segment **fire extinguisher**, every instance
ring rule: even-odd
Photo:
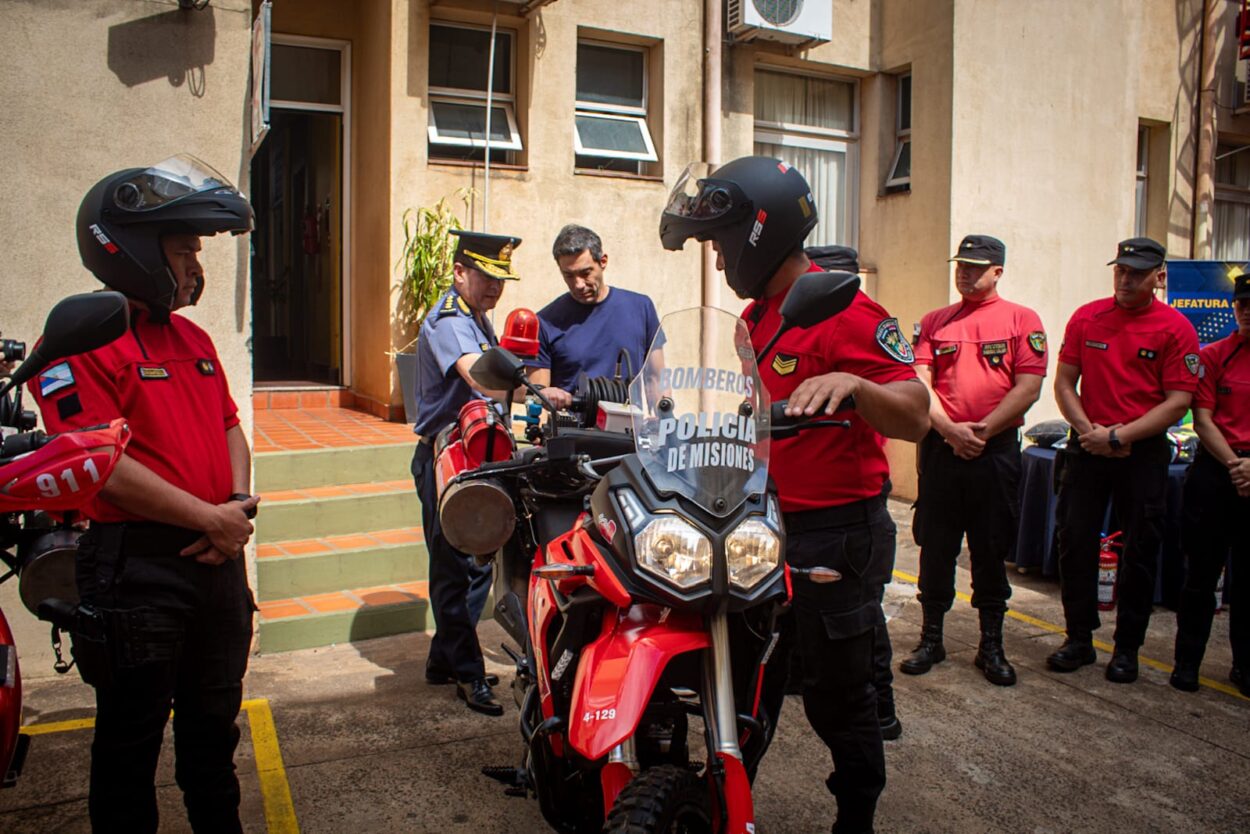
[[[1104,611],[1114,610],[1117,596],[1116,589],[1119,557],[1116,549],[1124,546],[1117,540],[1121,535],[1123,531],[1117,531],[1109,535],[1105,533],[1101,535],[1098,570],[1098,609]]]

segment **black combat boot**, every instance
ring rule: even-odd
[[[1005,656],[1002,638],[1002,630],[1004,613],[996,611],[979,611],[981,636],[974,663],[983,673],[985,678],[993,684],[1001,686],[1013,686],[1017,680],[1015,670]]]
[[[942,642],[944,610],[932,605],[923,607],[923,625],[920,641],[913,651],[900,665],[900,671],[907,674],[918,675],[928,672],[934,665],[943,661],[947,655]]]

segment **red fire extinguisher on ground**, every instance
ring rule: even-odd
[[[1100,545],[1098,571],[1098,609],[1104,611],[1114,610],[1117,596],[1116,589],[1119,557],[1116,549],[1124,546],[1117,539],[1121,536],[1122,530],[1111,534],[1103,534],[1100,539]]]

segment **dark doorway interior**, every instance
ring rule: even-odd
[[[252,162],[251,188],[257,227],[253,235],[252,288],[254,380],[258,383],[306,383],[338,386],[342,380],[342,250],[341,242],[342,170],[342,114],[274,109],[271,113],[271,130]]]

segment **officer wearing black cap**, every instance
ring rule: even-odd
[[[883,623],[874,629],[874,684],[877,695],[877,707],[883,740],[895,740],[902,736],[902,726],[897,714],[893,688],[892,649],[888,629]],[[810,261],[822,270],[858,273],[860,269],[857,249],[841,245],[807,246],[804,251]],[[800,652],[793,652],[791,656],[791,668],[785,694],[801,694],[802,669]]]
[[[1238,329],[1233,334],[1202,349],[1200,357],[1203,370],[1193,402],[1194,427],[1202,444],[1186,475],[1183,497],[1182,539],[1186,558],[1186,575],[1177,615],[1175,666],[1170,678],[1171,686],[1184,691],[1198,691],[1199,671],[1213,621],[1215,589],[1231,548],[1235,581],[1230,581],[1229,631],[1233,660],[1229,677],[1245,696],[1250,692],[1250,594],[1250,540],[1241,532],[1245,517],[1250,516],[1250,351],[1245,348],[1250,335],[1250,274],[1235,277],[1233,307]]]
[[[1066,448],[1059,455],[1057,526],[1061,588],[1067,636],[1061,648],[1046,659],[1053,671],[1071,672],[1096,661],[1091,634],[1100,624],[1097,606],[1098,546],[1108,499],[1112,498],[1125,545],[1120,563],[1115,651],[1104,673],[1110,682],[1130,683],[1138,677],[1138,652],[1146,633],[1153,602],[1170,452],[1165,433],[1189,408],[1201,368],[1196,331],[1181,314],[1154,296],[1166,283],[1166,249],[1150,238],[1131,238],[1120,243],[1114,260],[1114,295],[1082,306],[1069,319],[1059,357],[1054,391],[1061,412],[1072,427]]]
[[[1010,687],[1017,677],[1003,650],[1002,627],[1011,590],[1004,563],[1014,545],[1021,460],[1019,431],[1025,412],[1038,399],[1047,364],[1046,339],[1039,316],[1032,310],[999,297],[997,287],[1005,262],[1005,244],[990,235],[965,236],[952,259],[960,302],[930,312],[922,320],[915,348],[918,377],[929,387],[931,430],[918,447],[919,485],[913,532],[920,549],[919,595],[924,619],[920,643],[899,668],[907,674],[923,674],[945,658],[942,620],[954,601],[956,561],[966,533],[972,568],[973,606],[979,612],[981,639],[974,663],[991,683]]]
[[[429,591],[436,627],[426,666],[426,680],[434,684],[457,683],[457,693],[470,709],[489,715],[502,715],[503,709],[491,691],[498,678],[487,675],[475,628],[490,590],[491,566],[478,566],[472,557],[454,549],[445,539],[439,522],[432,441],[440,430],[455,420],[462,406],[471,399],[498,399],[501,393],[478,391],[468,371],[481,353],[498,343],[487,313],[498,304],[506,280],[520,280],[512,268],[512,253],[522,240],[511,236],[452,230],[459,238],[453,264],[454,285],[442,296],[420,327],[417,352],[417,419],[413,431],[420,436],[411,465],[422,507],[423,527],[429,558]]]

